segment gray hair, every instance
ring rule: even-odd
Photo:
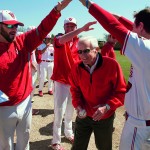
[[[99,47],[98,44],[98,40],[94,37],[90,36],[87,36],[79,38],[78,45],[77,46],[78,48],[80,44],[85,44],[89,45],[89,46],[91,49]]]

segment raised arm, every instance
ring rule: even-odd
[[[41,22],[37,28],[30,31],[31,32],[26,33],[25,37],[25,41],[26,45],[28,51],[32,51],[34,49],[39,45],[40,45],[42,41],[51,30],[53,29],[61,15],[61,11],[68,6],[68,4],[73,0],[61,0],[63,1],[59,2],[58,3],[51,11]]]
[[[133,22],[132,22],[126,18],[122,16],[115,14],[113,14],[114,17],[119,20],[119,22],[123,24],[127,29],[132,30],[133,28]]]
[[[89,22],[84,25],[83,27],[76,29],[76,30],[63,35],[63,36],[60,37],[59,42],[61,44],[63,44],[69,41],[82,32],[86,31],[84,32],[95,29],[90,27],[92,26],[90,25],[93,25],[97,23],[97,21],[92,21],[94,22]]]
[[[42,38],[46,38],[44,37],[52,30],[56,23],[58,19],[61,15],[61,11],[68,6],[68,4],[73,0],[61,0],[63,1],[59,2],[58,3],[52,10],[49,15],[48,15],[43,19],[41,23],[38,27],[38,31],[40,35],[41,34],[40,36],[42,36]]]

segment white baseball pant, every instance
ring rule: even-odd
[[[72,120],[74,109],[72,103],[70,90],[70,86],[65,84],[60,83],[55,81],[54,84],[54,115],[53,132],[53,137],[52,144],[58,143],[58,145],[61,141],[61,129],[63,117],[64,117],[64,133],[66,137],[70,137],[73,136],[72,124]]]
[[[39,91],[42,91],[44,85],[44,81],[45,81],[47,75],[48,81],[48,91],[52,91],[53,87],[53,81],[50,79],[52,74],[53,70],[54,63],[52,62],[43,62],[43,60],[40,64],[40,76],[39,87]]]
[[[122,133],[121,138],[120,146],[119,150],[150,150],[150,142],[147,140],[150,139],[150,126],[146,126],[146,125],[145,121],[138,120],[133,118],[129,116],[126,122],[125,123]]]
[[[36,85],[37,75],[37,71],[34,69],[32,69],[32,83],[33,89],[31,93],[30,99],[32,100],[33,97],[35,92]]]

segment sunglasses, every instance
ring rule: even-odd
[[[78,50],[77,53],[80,54],[84,53],[85,54],[90,52],[90,49],[87,49],[83,50]]]
[[[4,24],[7,28],[12,29],[15,27],[16,28],[18,28],[18,24],[12,25],[8,24]]]

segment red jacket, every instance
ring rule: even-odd
[[[69,42],[68,42],[64,44],[60,44],[59,42],[59,38],[57,37],[64,35],[62,34],[58,34],[54,39],[54,52],[55,50],[54,57],[54,64],[53,73],[51,79],[55,81],[60,82],[64,84],[69,84],[69,80],[68,77],[70,73],[70,71],[74,62],[78,61],[79,58],[77,52],[77,45],[78,39],[77,37],[73,39],[73,44],[70,48],[69,44],[70,46]]]
[[[4,93],[9,97],[9,101],[1,103],[0,102],[0,106],[7,106],[16,105],[20,103],[29,96],[32,90],[31,74],[30,61],[30,55],[33,50],[37,48],[37,46],[41,44],[43,39],[45,38],[48,33],[52,30],[61,14],[59,13],[58,13],[53,9],[47,17],[45,17],[37,28],[38,29],[35,29],[20,35],[11,43],[4,43],[0,42],[0,90]]]
[[[99,59],[96,67],[93,73],[91,74],[89,73],[82,62],[80,62],[76,63],[72,69],[70,77],[71,87],[72,98],[72,102],[74,107],[80,106],[86,110],[88,116],[92,117],[92,116],[96,110],[94,107],[98,105],[102,105],[109,104],[111,109],[104,115],[103,119],[110,117],[115,111],[118,107],[123,105],[124,103],[124,98],[126,90],[126,85],[122,71],[120,66],[114,59],[107,57],[102,57],[99,53]]]

